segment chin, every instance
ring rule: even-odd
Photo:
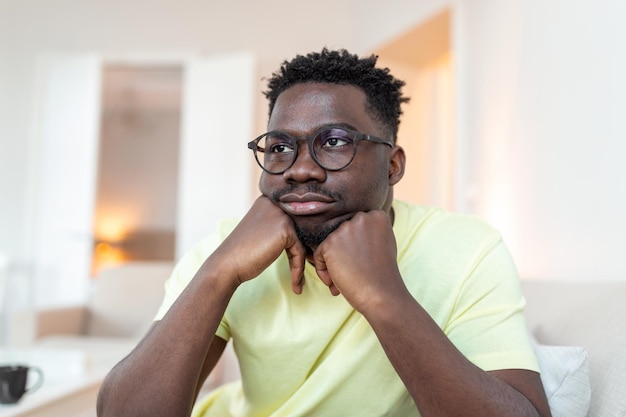
[[[314,225],[302,225],[295,221],[295,227],[297,235],[301,242],[309,249],[314,250],[334,231],[338,228],[341,222],[336,222]]]

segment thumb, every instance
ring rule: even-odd
[[[329,287],[331,294],[335,296],[341,293],[340,292],[333,281],[327,268],[327,265],[323,257],[319,251],[315,251],[314,256],[314,263],[316,271],[320,279],[325,285]]]
[[[291,281],[292,289],[295,294],[301,294],[304,286],[304,268],[306,257],[306,250],[303,244],[296,237],[293,244],[285,248],[288,259],[291,276]]]

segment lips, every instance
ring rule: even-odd
[[[302,216],[319,214],[329,209],[331,204],[334,203],[334,199],[326,195],[309,192],[301,195],[294,193],[289,193],[284,195],[279,198],[279,203],[285,212],[291,215]]]

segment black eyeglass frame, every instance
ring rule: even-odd
[[[388,145],[392,148],[394,147],[393,142],[379,137],[359,132],[339,126],[327,126],[318,130],[312,135],[300,138],[300,139],[294,137],[285,132],[276,130],[267,132],[259,136],[247,144],[248,148],[253,151],[256,161],[263,171],[273,175],[279,175],[291,168],[297,159],[299,146],[298,142],[302,140],[306,140],[308,145],[309,153],[318,165],[327,171],[338,171],[344,169],[350,165],[354,159],[356,155],[359,142],[364,141]],[[353,154],[347,163],[343,166],[339,168],[326,168],[319,160],[313,146],[314,140],[324,132],[333,129],[341,130],[347,132],[351,136],[354,146]],[[292,142],[294,149],[294,155],[290,164],[283,169],[276,171],[271,171],[266,168],[259,159],[257,151],[263,153],[262,148],[258,146],[259,141],[265,137],[272,134],[279,134],[287,138]]]

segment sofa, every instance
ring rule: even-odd
[[[581,407],[586,399],[584,389],[568,391],[567,384],[578,375],[583,377],[588,367],[588,388],[591,392],[586,415],[590,417],[626,417],[626,281],[595,281],[581,282],[524,280],[521,285],[527,301],[526,314],[529,330],[534,338],[540,346],[560,347],[561,357],[576,350],[583,354],[582,361],[580,357],[574,360],[573,372],[567,374],[560,387],[567,393],[567,400],[571,402],[579,401]],[[573,417],[573,411],[568,414],[552,413],[556,417],[560,415]]]
[[[172,262],[132,262],[125,264],[107,268],[101,271],[93,282],[89,296],[84,304],[55,307],[35,310],[22,310],[14,313],[10,321],[8,342],[10,346],[19,348],[32,347],[75,350],[83,352],[89,357],[107,358],[112,362],[119,360],[132,350],[150,326],[157,309],[164,295],[164,282],[169,276],[173,267]]]
[[[526,314],[529,330],[534,341],[554,417],[626,417],[626,298],[626,282],[582,282],[523,280],[522,288],[527,300]],[[36,312],[30,343],[41,346],[79,349],[88,352],[105,350],[121,358],[135,346],[150,325],[163,295],[163,283],[171,271],[172,265],[164,262],[123,265],[103,272],[99,278],[89,302],[84,306]],[[205,385],[203,391],[238,378],[239,370],[230,342],[225,354]]]

